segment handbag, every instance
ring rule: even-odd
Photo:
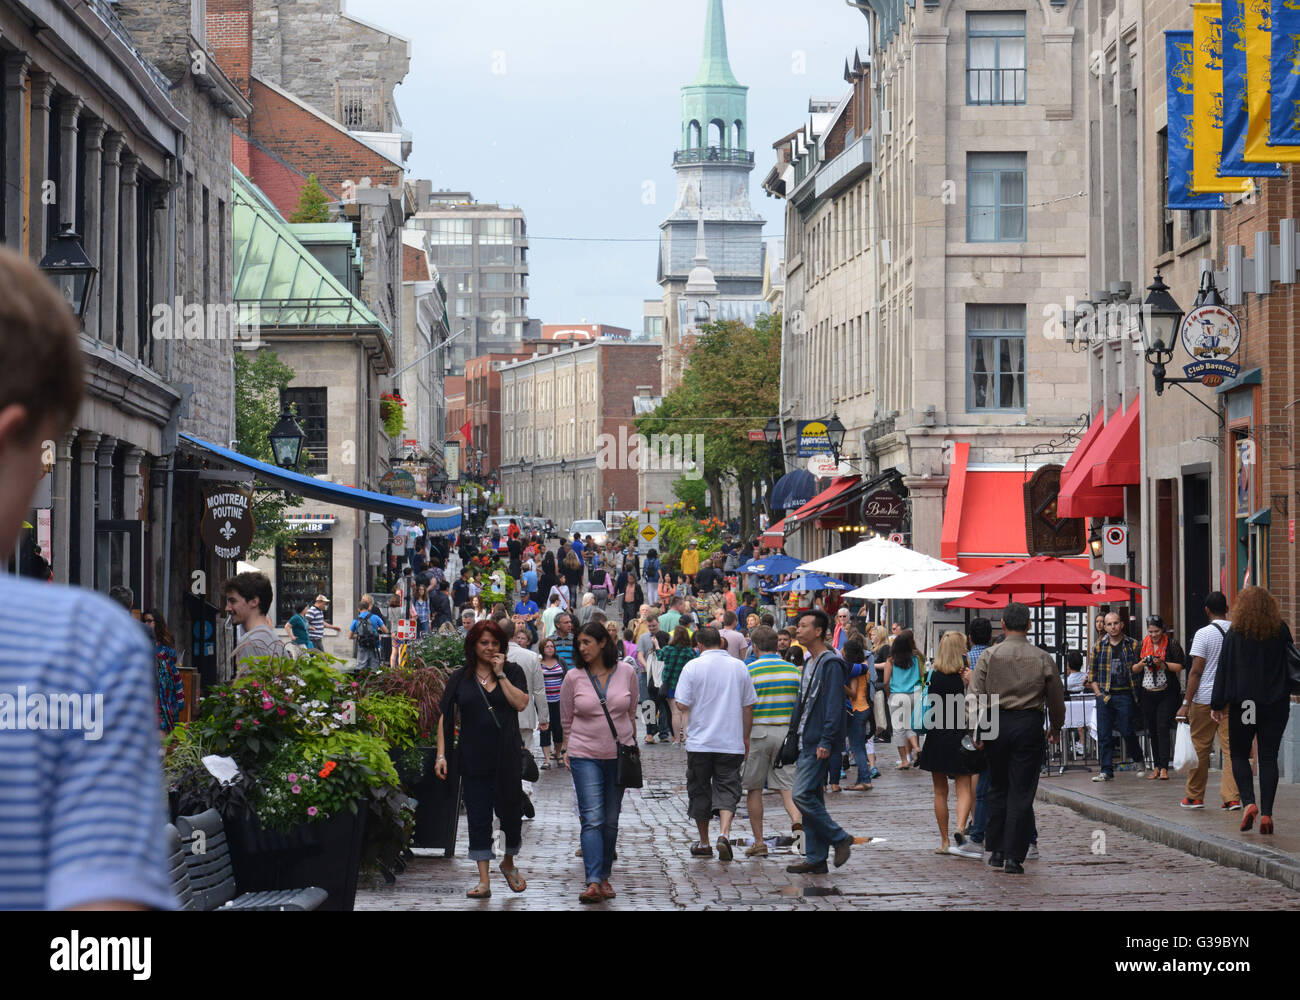
[[[963,771],[970,774],[980,774],[988,768],[986,747],[976,748],[973,736],[969,733],[964,735],[959,743],[958,758]]]
[[[628,746],[621,743],[606,704],[605,694],[597,684],[591,671],[588,667],[586,671],[593,688],[597,694],[617,749],[616,785],[621,788],[643,788],[642,764],[639,749],[635,744]]]
[[[520,753],[520,776],[523,781],[534,782],[540,780],[540,771],[533,755],[529,749],[523,746],[522,738],[516,726],[516,740]],[[475,685],[484,701],[490,715],[499,732],[501,726],[494,709],[488,700],[482,685],[475,679]]]
[[[808,689],[800,700],[796,710],[791,719],[790,724],[777,757],[776,766],[781,767],[796,763],[798,759],[800,750],[800,726],[806,704],[818,694],[821,673],[819,669],[811,682]]]

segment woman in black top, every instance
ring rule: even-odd
[[[518,725],[518,712],[526,707],[529,697],[527,680],[521,668],[505,658],[506,636],[495,622],[481,620],[471,627],[464,642],[466,664],[450,674],[441,704],[435,772],[439,779],[447,780],[449,771],[461,775],[469,835],[469,857],[477,862],[479,881],[466,895],[479,900],[490,896],[489,863],[492,859],[492,815],[495,810],[505,837],[505,854],[500,869],[512,891],[523,892],[527,884],[513,862],[520,849],[523,799],[521,776],[523,750]],[[450,735],[459,732],[455,746],[450,746]]]
[[[575,605],[581,592],[583,575],[584,570],[582,560],[571,550],[565,558],[563,570],[563,582],[568,586],[572,601]]]
[[[629,561],[620,576],[615,595],[621,599],[622,617],[624,626],[629,626],[639,617],[640,607],[645,601],[644,593],[638,579],[638,573]]]
[[[1278,752],[1289,717],[1290,690],[1286,658],[1293,638],[1287,625],[1281,619],[1278,603],[1266,589],[1252,586],[1242,589],[1231,607],[1231,627],[1223,641],[1210,703],[1212,719],[1217,723],[1227,714],[1232,771],[1245,807],[1240,830],[1249,831],[1258,815],[1261,834],[1273,834],[1274,826],[1271,816],[1279,777]],[[1249,761],[1251,744],[1258,737],[1260,803],[1255,803],[1254,780]]]
[[[934,852],[939,854],[964,853],[949,844],[948,782],[950,777],[956,787],[957,807],[957,832],[964,829],[974,805],[974,769],[962,762],[961,741],[967,731],[964,702],[965,686],[962,680],[962,668],[966,661],[966,639],[959,631],[948,631],[942,636],[930,676],[928,695],[923,702],[921,726],[925,728],[925,740],[915,766],[931,772],[934,790],[934,810],[942,843]]]
[[[546,551],[542,559],[537,592],[540,597],[539,604],[545,607],[549,602],[549,596],[553,587],[563,583],[557,572],[554,554]]]

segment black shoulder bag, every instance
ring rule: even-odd
[[[631,746],[624,745],[620,741],[614,724],[608,710],[604,693],[596,682],[591,670],[587,667],[586,672],[600,702],[617,749],[617,760],[616,783],[620,788],[643,788],[642,764],[639,750],[635,743]],[[613,677],[615,672],[611,672],[608,679]]]
[[[819,691],[820,672],[819,668],[809,683],[808,689],[800,700],[791,720],[789,727],[776,761],[778,767],[788,766],[797,762],[800,750],[800,727],[805,707],[809,701],[813,700]],[[817,660],[806,669],[816,669],[820,664]]]
[[[540,779],[540,772],[535,759],[529,749],[524,747],[517,725],[515,731],[515,741],[520,753],[520,775],[523,781],[536,782]],[[488,700],[482,685],[475,676],[474,682],[496,727],[500,732],[501,724],[497,717],[494,709]]]

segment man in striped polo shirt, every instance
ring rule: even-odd
[[[745,851],[747,857],[767,857],[768,849],[763,840],[763,791],[765,786],[779,791],[785,809],[791,820],[793,831],[802,830],[801,816],[793,801],[794,766],[776,767],[776,761],[799,698],[800,676],[798,668],[777,653],[778,634],[770,627],[760,626],[751,631],[751,643],[759,656],[747,666],[758,697],[754,709],[749,751],[742,774],[742,787],[747,791],[747,806],[755,843]]]
[[[0,574],[0,788],[4,788],[0,828],[0,909],[174,909],[165,836],[166,813],[161,771],[154,649],[140,625],[103,594]],[[84,366],[78,341],[80,326],[59,293],[32,263],[0,246],[0,344],[6,364],[0,369],[0,560],[9,561],[39,479],[46,448],[72,426],[84,393]]]

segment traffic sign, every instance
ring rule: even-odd
[[[748,440],[751,442],[764,442],[766,439],[764,430],[755,430],[748,430]]]
[[[394,625],[393,637],[396,641],[403,642],[414,641],[416,634],[416,624],[415,620],[397,620]]]
[[[647,544],[652,542],[658,537],[658,531],[656,527],[650,524],[646,524],[639,533]]]

